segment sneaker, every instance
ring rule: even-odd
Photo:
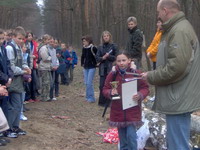
[[[54,98],[52,98],[53,101],[57,100],[55,96]]]
[[[28,102],[31,103],[36,102],[34,100],[30,99],[29,98]]]
[[[40,102],[40,100],[38,99],[34,99],[34,102]]]
[[[6,146],[7,144],[7,142],[6,142],[2,139],[0,139],[0,146]]]
[[[1,137],[0,140],[4,142],[9,143],[11,142],[9,139]]]
[[[18,127],[17,127],[13,129],[14,132],[19,135],[26,135],[27,134],[26,131],[25,131]]]
[[[20,116],[20,120],[25,121],[29,120],[28,119],[27,117],[22,114]]]
[[[4,136],[6,137],[13,138],[17,138],[18,137],[17,133],[11,130],[8,130],[4,132]]]
[[[4,137],[4,132],[0,132],[0,138],[3,137]]]

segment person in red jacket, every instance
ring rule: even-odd
[[[38,46],[37,42],[33,40],[33,36],[34,36],[32,32],[28,31],[26,35],[26,39],[25,43],[27,48],[27,52],[29,55],[27,59],[28,66],[31,68],[32,72],[31,76],[32,78],[32,80],[29,85],[30,90],[29,94],[27,91],[26,95],[26,99],[30,101],[28,102],[35,102],[40,101],[35,97],[38,95],[36,95],[38,88],[36,85],[38,84],[38,63],[37,65],[38,57]]]
[[[123,51],[118,54],[116,60],[116,71],[111,71],[108,75],[106,79],[105,84],[103,88],[103,94],[106,98],[111,99],[112,96],[118,94],[121,98],[117,100],[112,100],[111,103],[110,116],[109,125],[112,127],[117,127],[118,129],[119,136],[120,142],[120,150],[126,150],[124,149],[130,150],[137,149],[137,142],[136,127],[142,125],[141,116],[142,111],[141,108],[141,103],[143,99],[147,96],[149,92],[149,88],[145,80],[137,80],[137,86],[138,90],[137,94],[133,94],[132,99],[133,101],[137,101],[139,103],[136,106],[123,110],[122,101],[122,84],[125,83],[125,79],[128,78],[133,78],[134,76],[133,74],[138,74],[139,76],[140,71],[138,70],[131,69],[131,60],[127,52]],[[110,82],[112,82],[113,81],[118,81],[118,87],[115,89],[112,88]],[[131,74],[130,74],[126,72],[130,72]]]

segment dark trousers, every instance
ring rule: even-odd
[[[99,90],[100,90],[99,98],[99,102],[97,103],[100,105],[105,105],[107,101],[108,100],[104,97],[102,92],[105,81],[107,75],[105,76],[100,76]]]
[[[59,94],[59,75],[61,74],[57,73],[57,70],[55,73],[55,96],[58,96]]]
[[[7,115],[8,107],[8,103],[7,105],[9,97],[7,96],[3,97],[0,99],[0,107],[1,107],[3,112],[6,117]]]
[[[67,81],[67,77],[68,79],[67,74],[67,70],[66,72],[61,74],[61,83],[64,84],[68,84]]]
[[[11,128],[19,127],[20,120],[20,116],[23,102],[22,97],[22,93],[17,93],[11,92],[13,93],[9,93],[9,99],[7,103],[7,108],[8,108],[6,117],[10,128],[13,129]]]
[[[37,79],[37,70],[36,69],[32,69],[31,76],[32,79],[30,83],[26,83],[29,84],[25,86],[29,86],[24,89],[26,89],[26,93],[25,100],[33,99],[34,101],[36,98],[36,85],[39,84],[35,82],[39,82],[35,79]]]
[[[157,69],[156,68],[156,62],[153,62],[153,70]]]
[[[71,64],[68,68],[67,66],[67,76],[66,74],[67,79],[67,83],[69,83],[73,81],[73,66]]]

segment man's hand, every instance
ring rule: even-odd
[[[134,70],[137,68],[137,67],[134,62],[135,61],[131,61],[130,68]]]
[[[140,75],[142,75],[142,79],[145,80],[147,80],[148,72],[145,72]]]

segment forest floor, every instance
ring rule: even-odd
[[[95,82],[94,80],[95,88],[95,96],[97,100],[95,103],[89,103],[85,101],[85,88],[83,80],[82,68],[79,64],[74,71],[74,81],[68,86],[64,85],[60,85],[60,94],[56,101],[48,102],[41,102],[29,103],[25,106],[31,110],[24,113],[28,117],[28,121],[21,121],[21,128],[27,131],[27,135],[19,137],[15,139],[11,139],[11,143],[4,147],[0,147],[0,149],[5,150],[73,150],[117,150],[117,144],[113,144],[103,143],[102,136],[95,134],[98,132],[105,132],[108,128],[108,123],[105,119],[101,117],[104,108],[98,106],[98,96],[99,92],[98,87],[98,70],[96,71]],[[63,119],[56,117],[58,116],[64,116]],[[107,113],[110,111],[108,109]]]

